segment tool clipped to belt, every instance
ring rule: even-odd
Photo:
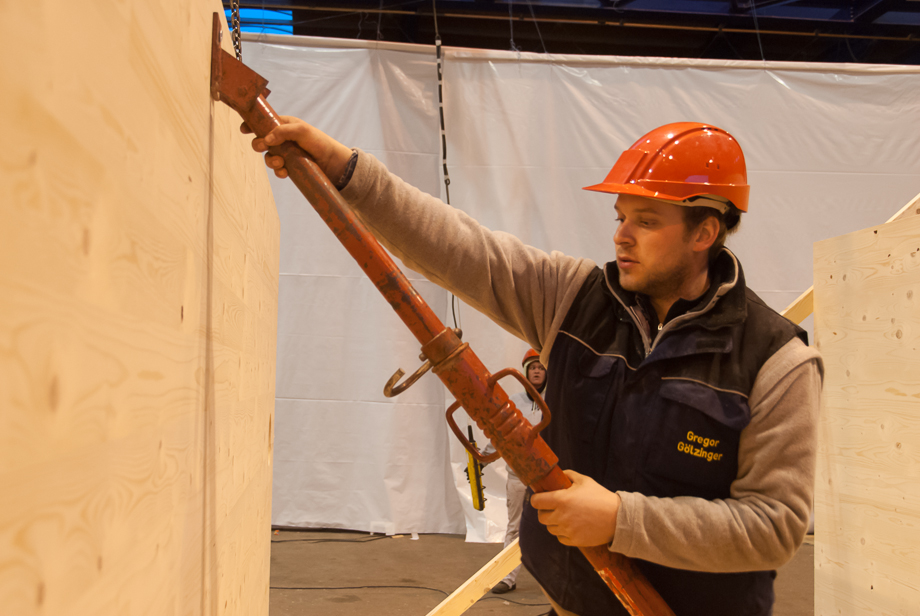
[[[465,471],[471,488],[473,507],[478,511],[483,511],[485,506],[484,487],[482,481],[483,465],[473,454],[471,450],[467,450],[468,462]],[[468,432],[469,442],[473,450],[478,450],[476,442],[474,438],[472,426],[468,426]]]
[[[539,434],[551,420],[550,411],[531,383],[518,371],[508,368],[491,375],[466,342],[461,342],[459,331],[447,328],[415,290],[388,254],[356,216],[330,181],[308,155],[296,143],[286,142],[268,149],[271,154],[283,157],[289,176],[420,343],[424,364],[405,384],[393,386],[402,375],[401,369],[388,384],[388,394],[396,395],[429,370],[438,376],[457,401],[447,410],[448,423],[474,460],[484,465],[502,456],[518,477],[536,493],[567,488],[573,484],[558,466],[558,459]],[[264,137],[281,123],[277,114],[265,100],[267,81],[221,48],[221,21],[216,12],[213,19],[211,69],[211,96],[237,111],[256,136]],[[631,615],[674,615],[671,610],[629,558],[609,551],[606,546],[579,548]],[[497,382],[507,376],[517,379],[540,406],[543,416],[538,426],[531,426]],[[453,413],[462,406],[496,448],[495,454],[484,456],[475,449],[453,420]]]

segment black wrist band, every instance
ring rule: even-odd
[[[352,154],[347,164],[345,169],[337,182],[334,184],[337,190],[341,191],[347,186],[355,170],[358,158],[358,153],[356,149],[352,149]]]

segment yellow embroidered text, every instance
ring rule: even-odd
[[[680,452],[704,459],[709,462],[721,460],[724,454],[706,450],[710,447],[715,448],[719,445],[719,440],[701,437],[691,431],[687,433],[686,439],[690,442],[679,442],[677,447]],[[696,444],[701,446],[694,446]]]

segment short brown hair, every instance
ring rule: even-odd
[[[719,233],[709,250],[708,261],[712,264],[724,246],[727,237],[737,231],[740,224],[740,212],[733,206],[729,204],[729,208],[724,214],[715,208],[703,206],[682,206],[685,229],[685,237],[698,228],[708,217],[716,217],[719,223]]]

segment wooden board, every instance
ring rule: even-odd
[[[231,110],[209,99],[211,17],[223,9],[217,0],[176,0],[73,3],[36,0],[5,5],[0,27],[0,125],[0,410],[0,612],[17,616],[267,614],[270,538],[271,467],[280,226],[261,158],[251,150]]]
[[[911,217],[815,244],[815,337],[826,367],[819,440],[815,530],[815,615],[897,615],[917,613],[920,605],[920,217]]]
[[[465,612],[493,587],[521,563],[521,553],[518,540],[515,539],[477,572],[427,614],[427,616],[458,616]]]

